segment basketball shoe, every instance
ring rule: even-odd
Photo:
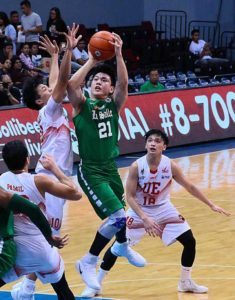
[[[35,288],[30,290],[25,290],[23,284],[23,282],[19,282],[12,287],[11,294],[13,300],[35,300],[34,294]]]
[[[87,286],[93,289],[98,290],[101,288],[99,283],[97,279],[96,272],[96,268],[98,260],[98,257],[95,257],[95,256],[88,259],[85,255],[82,259],[77,261],[75,267],[76,265],[76,269],[80,274],[81,276],[83,281],[85,282]]]
[[[187,279],[185,280],[180,280],[178,284],[178,291],[181,292],[201,293],[206,293],[208,292],[208,288],[207,287],[196,284],[192,279]]]
[[[131,248],[128,244],[128,242],[122,243],[120,243],[116,241],[111,248],[111,251],[114,255],[119,256],[126,257],[130,264],[131,264],[137,267],[143,267],[145,266],[147,262],[146,262],[145,258]]]

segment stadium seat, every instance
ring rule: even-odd
[[[192,88],[199,87],[199,84],[195,81],[197,80],[189,80],[188,82],[188,86]]]
[[[231,83],[230,79],[226,77],[222,77],[221,79],[221,83],[224,84],[230,84]]]
[[[186,75],[187,73],[187,78],[192,78],[190,79],[194,78],[198,78],[197,77],[195,73],[191,71],[187,71]]]
[[[177,72],[177,79],[181,81],[183,81],[187,79],[186,74],[182,72]]]
[[[202,87],[207,86],[209,85],[209,83],[206,79],[200,78],[199,77],[199,82],[200,86],[204,86]]]
[[[217,79],[213,78],[211,79],[210,80],[210,84],[215,85],[220,85],[220,83]]]
[[[170,81],[176,81],[177,80],[175,74],[171,72],[170,72],[166,74],[167,79]]]
[[[168,89],[174,89],[177,87],[171,82],[166,82],[165,84],[165,88]]]
[[[177,81],[176,86],[179,88],[187,88],[187,86],[185,82],[183,81]]]

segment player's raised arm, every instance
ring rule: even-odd
[[[46,34],[44,37],[41,37],[40,46],[39,48],[42,49],[50,54],[51,58],[51,67],[49,77],[49,87],[53,90],[58,80],[59,72],[59,61],[58,63],[59,57],[59,49],[57,44],[54,40],[52,43]]]
[[[129,170],[129,172],[126,184],[126,198],[129,205],[133,210],[141,219],[143,222],[143,226],[148,234],[151,236],[158,236],[162,231],[162,230],[156,222],[146,215],[146,214],[141,208],[139,204],[137,203],[136,198],[136,194],[138,179],[138,166],[136,162],[134,162],[131,166]]]
[[[45,194],[45,192],[49,193],[57,197],[63,198],[71,200],[76,200],[74,201],[81,199],[82,195],[81,190],[78,189],[78,188],[72,180],[62,172],[56,164],[54,160],[51,156],[47,155],[44,156],[44,157],[40,159],[40,161],[45,169],[49,170],[50,171],[56,176],[59,181],[59,182],[56,181],[52,178],[48,176],[41,175],[37,175],[34,177],[36,186],[42,194]]]
[[[66,90],[67,89],[68,79],[71,72],[71,64],[72,50],[73,48],[81,37],[80,35],[77,39],[76,37],[77,31],[78,33],[79,26],[77,26],[73,23],[71,30],[68,26],[68,34],[64,33],[65,37],[66,37],[67,43],[66,49],[62,60],[59,72],[58,79],[53,90],[52,95],[55,101],[59,103],[63,101]]]
[[[114,100],[116,104],[118,111],[119,111],[126,101],[128,96],[128,75],[125,63],[122,54],[122,48],[123,42],[120,37],[120,36],[114,33],[113,34],[113,35],[115,42],[113,43],[115,47],[115,51],[117,64],[117,80],[114,93]]]
[[[222,208],[216,205],[203,194],[194,184],[185,177],[180,169],[174,161],[171,161],[172,174],[175,181],[185,188],[189,193],[205,204],[209,206],[212,210],[216,212],[221,213],[227,216],[230,216],[231,214]]]
[[[87,62],[80,68],[76,72],[71,78],[68,83],[68,89],[67,87],[68,95],[69,99],[73,107],[74,111],[74,115],[75,115],[79,112],[80,106],[85,100],[85,96],[83,94],[81,90],[81,86],[83,83],[87,74],[98,62],[98,61],[94,59],[94,58],[89,51],[89,58]]]

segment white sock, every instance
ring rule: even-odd
[[[22,283],[24,291],[26,291],[28,293],[34,293],[36,284],[36,282],[27,278],[28,277],[24,277],[23,283]]]
[[[103,281],[105,276],[108,274],[108,271],[106,271],[101,268],[99,268],[97,276],[97,279],[100,284],[102,284]]]
[[[92,254],[88,252],[88,253],[81,259],[87,263],[94,264],[96,264],[98,260],[98,256],[92,255]]]
[[[181,275],[180,280],[183,281],[190,279],[191,279],[191,275],[192,267],[186,267],[182,266],[181,269]]]

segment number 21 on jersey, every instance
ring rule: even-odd
[[[99,131],[99,135],[100,139],[101,139],[105,138],[110,137],[112,136],[111,125],[110,121],[106,121],[108,122],[102,122],[98,124]]]

